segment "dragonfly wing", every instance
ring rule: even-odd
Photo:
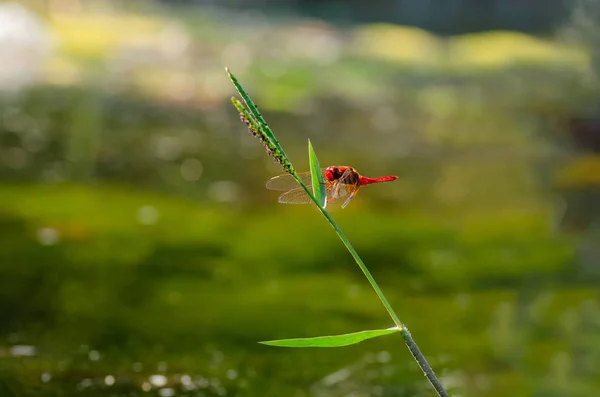
[[[266,183],[266,188],[271,190],[286,191],[298,188],[299,186],[298,182],[289,174],[282,174],[269,179]],[[300,178],[302,179],[305,184],[311,182],[311,176],[309,172],[307,173],[299,173]]]
[[[359,185],[355,185],[355,187],[353,191],[349,194],[347,199],[345,201],[342,206],[342,209],[345,208],[356,195],[358,192]]]
[[[350,194],[355,190],[357,183],[355,173],[356,172],[349,168],[344,171],[344,172],[333,184],[331,191],[331,197],[334,199],[342,198]]]
[[[286,191],[282,194],[278,197],[278,203],[293,204],[307,204],[312,202],[311,198],[291,175],[287,174],[281,174],[270,179],[266,184],[267,189],[273,190]],[[340,178],[339,180],[332,182],[325,179],[325,185],[327,192],[327,204],[335,204],[339,203],[338,198],[344,197],[350,192],[349,188],[352,187],[346,183],[339,183],[344,178]],[[297,174],[306,185],[309,190],[312,190],[312,180],[310,172],[306,172]],[[321,171],[324,172],[326,168],[322,168]]]
[[[302,187],[299,187],[288,191],[280,195],[278,199],[278,203],[291,204],[305,204],[312,203],[310,196],[306,193]],[[311,190],[311,185],[307,187]]]
[[[286,191],[294,189],[299,187],[298,183],[291,175],[286,173],[274,177],[270,179],[266,182],[266,188],[271,190]],[[301,179],[307,186],[312,184],[311,173],[309,172],[304,172],[302,173],[298,173]],[[324,168],[320,171],[324,172]]]
[[[342,203],[342,208],[345,208],[357,193],[360,186],[357,176],[356,172],[352,169],[348,168],[342,175],[333,185],[331,195],[332,199],[336,199],[340,198],[347,197],[343,204]]]
[[[332,183],[331,183],[331,188],[327,190],[329,190],[330,196],[332,200],[338,199],[346,196],[348,192],[348,185],[342,182],[341,178]]]
[[[332,200],[335,200],[345,196],[346,191],[343,184],[339,180],[335,182],[332,185],[330,192],[330,196]]]
[[[312,203],[310,196],[300,187],[286,192],[280,195],[278,199],[278,203],[289,204],[308,204]],[[331,185],[327,185],[330,187],[328,189],[327,206],[331,205],[340,204],[341,200],[336,199],[331,196]],[[312,185],[307,185],[308,189],[312,191]],[[343,188],[342,191],[346,191]]]
[[[278,203],[291,204],[305,204],[312,203],[312,200],[302,187],[299,187],[288,191],[280,195],[278,199]],[[326,183],[327,191],[327,204],[337,204],[341,201],[331,196],[332,188],[332,183]],[[307,185],[308,190],[312,192],[312,185]],[[341,191],[345,194],[346,190],[342,187]]]

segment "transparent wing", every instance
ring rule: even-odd
[[[286,191],[290,190],[294,190],[299,187],[298,182],[289,174],[282,174],[269,179],[266,183],[266,188],[271,190]],[[305,173],[299,173],[300,177],[306,185],[311,183],[311,175],[309,171]]]
[[[349,194],[347,199],[346,199],[342,205],[342,209],[345,208],[356,195],[358,192],[359,185],[355,185],[355,187],[353,191]]]
[[[349,196],[343,206],[345,207],[357,192],[360,186],[358,178],[356,172],[351,169],[347,169],[338,180],[336,180],[331,188],[331,198],[336,199],[344,197]]]
[[[338,180],[340,183],[353,185],[357,183],[358,183],[358,174],[351,168],[347,168],[342,174]]]
[[[310,197],[291,175],[287,174],[282,174],[272,178],[266,183],[266,187],[271,190],[275,190],[286,191],[278,197],[278,203],[291,204],[309,204],[313,202]],[[347,169],[339,179],[333,182],[325,180],[327,195],[327,204],[338,204],[342,202],[341,198],[347,197],[342,206],[343,209],[348,204],[357,193],[360,186],[353,170]],[[310,172],[299,173],[299,175],[309,190],[312,190],[312,182]]]
[[[310,196],[300,187],[286,192],[280,195],[278,199],[278,203],[291,204],[308,204],[312,203]],[[327,190],[327,204],[337,204],[341,202],[341,201],[331,197],[331,190],[329,187]],[[312,189],[312,185],[307,185],[308,189]]]
[[[303,188],[300,187],[295,189],[290,190],[280,195],[278,199],[278,203],[291,204],[307,204],[312,202],[310,196],[305,192]]]
[[[271,190],[286,191],[294,189],[299,187],[297,182],[291,175],[287,174],[282,174],[269,179],[266,183],[266,188]],[[311,176],[310,172],[297,173],[302,180],[307,186],[312,184]],[[321,171],[324,172],[325,168],[322,168]]]

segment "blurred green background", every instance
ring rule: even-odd
[[[345,210],[332,210],[452,396],[593,396],[600,392],[600,122],[598,118],[598,0],[578,0],[563,10],[554,2],[479,1],[477,10],[459,1],[445,18],[432,2],[407,1],[361,2],[184,1],[29,1],[0,3],[0,396],[432,396],[433,392],[398,336],[383,337],[340,349],[280,349],[257,344],[262,340],[335,334],[393,325],[340,240],[312,206],[278,205],[276,192],[264,189],[264,181],[282,171],[246,131],[229,99],[235,92],[223,68],[228,65],[252,95],[298,170],[307,170],[307,139],[311,139],[323,165],[350,164],[367,176],[400,175],[398,182],[365,187]]]

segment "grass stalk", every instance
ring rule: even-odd
[[[321,213],[333,228],[367,279],[385,308],[394,323],[399,330],[402,337],[411,354],[430,383],[440,397],[449,397],[449,395],[441,383],[413,338],[407,327],[402,323],[376,281],[344,233],[327,210],[321,207],[312,193],[299,177],[296,179],[312,199]]]
[[[286,156],[284,151],[250,97],[230,71],[226,69],[231,80],[249,109],[244,108],[241,103],[234,98],[231,99],[239,112],[242,120],[248,127],[251,134],[262,141],[268,154],[274,158],[299,184],[315,204],[321,213],[333,228],[367,279],[388,313],[404,340],[411,354],[432,386],[440,397],[450,397],[442,385],[408,330],[400,320],[379,286],[363,261],[339,226],[313,193],[305,184],[296,172],[291,162]],[[312,173],[318,172],[318,161],[309,141],[309,148]]]

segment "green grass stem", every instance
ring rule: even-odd
[[[281,160],[282,164],[289,164],[288,171],[310,197],[322,214],[333,228],[367,279],[402,336],[406,345],[426,377],[440,397],[445,397],[449,396],[419,348],[409,331],[400,320],[372,275],[346,236],[330,214],[324,207],[324,203],[318,199],[302,180],[294,170],[293,166],[255,105],[233,74],[227,68],[226,70],[232,82],[242,97],[250,112],[244,109],[239,101],[232,99],[243,119],[249,126],[253,135],[259,134],[267,149],[267,153],[277,159]],[[309,160],[314,181],[315,175],[318,170],[318,159],[309,140]],[[275,343],[274,340],[268,343]]]

